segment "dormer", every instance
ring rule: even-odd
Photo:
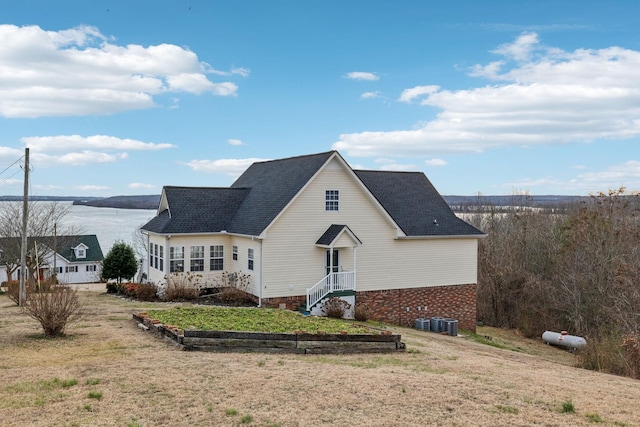
[[[73,252],[74,250],[74,255],[76,259],[85,259],[87,255],[87,251],[88,247],[83,243],[81,243],[77,246],[72,248]]]

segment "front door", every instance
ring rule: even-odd
[[[325,271],[327,275],[332,272],[340,272],[340,256],[339,249],[327,249],[325,252]]]

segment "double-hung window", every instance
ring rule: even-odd
[[[232,257],[234,261],[237,261],[238,259],[238,246],[234,245],[233,247],[232,245]]]
[[[190,246],[190,272],[200,272],[204,271],[204,246]]]
[[[219,271],[224,269],[224,245],[211,245],[210,248],[210,271]]]
[[[254,270],[254,250],[250,248],[248,250],[248,269],[250,270]]]
[[[184,272],[184,246],[170,246],[170,252],[169,256],[170,260],[170,273],[180,272]]]
[[[325,211],[339,211],[339,190],[325,190]]]

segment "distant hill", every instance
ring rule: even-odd
[[[74,200],[73,205],[84,205],[94,207],[104,207],[126,209],[157,209],[159,204],[160,195],[133,195],[131,196],[116,196],[104,198],[97,198],[89,200]]]

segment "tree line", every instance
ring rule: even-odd
[[[581,366],[640,379],[640,194],[627,194],[624,188],[594,195],[561,211],[554,209],[540,209],[525,205],[505,211],[497,209],[467,217],[468,221],[489,235],[479,243],[477,303],[478,307],[478,320],[489,326],[518,329],[526,336],[539,338],[545,330],[566,331],[571,334],[585,337],[589,345],[578,355]]]

